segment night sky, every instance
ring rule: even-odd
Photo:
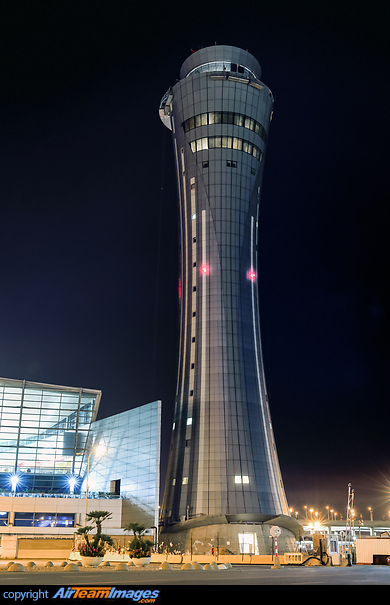
[[[347,484],[352,483],[357,511],[367,518],[367,506],[374,507],[374,518],[389,517],[390,508],[388,235],[390,107],[389,63],[390,51],[390,6],[388,2],[329,1],[152,3],[121,1],[8,1],[2,2],[0,16],[0,151],[1,155],[0,202],[0,376],[103,390],[99,419],[154,400],[163,400],[162,477],[164,481],[175,391],[178,338],[178,214],[173,152],[169,131],[159,122],[158,107],[162,95],[179,77],[180,66],[192,51],[218,42],[248,49],[262,64],[262,79],[275,95],[274,117],[269,135],[260,215],[259,286],[264,364],[277,447],[289,505],[301,511],[304,504],[319,510],[328,504],[343,514],[347,504]]]

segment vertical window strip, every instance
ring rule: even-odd
[[[204,468],[205,460],[204,455],[205,433],[205,409],[206,387],[205,383],[206,373],[206,317],[207,313],[206,302],[206,294],[204,290],[208,285],[208,281],[203,279],[202,285],[201,342],[201,355],[202,363],[201,367],[200,386],[199,417],[199,447],[197,497],[196,504],[196,514],[203,513],[203,494]],[[207,259],[207,254],[206,245],[207,241],[206,226],[206,210],[202,210],[201,219],[202,256],[202,266],[205,266]]]
[[[191,282],[188,270],[189,250],[190,243],[189,242],[189,237],[185,237],[184,240],[186,244],[182,266],[182,286],[187,288],[187,292],[184,298],[185,303],[184,306],[184,342],[187,342],[189,335],[190,326],[188,324],[188,303],[190,299],[189,290],[191,286]],[[187,203],[186,178],[186,171],[184,149],[180,148],[181,157],[182,190],[184,215],[182,218],[182,225],[184,230],[188,229]],[[181,382],[182,386],[181,393],[181,397],[180,412],[183,408],[184,396],[184,388],[183,388],[186,370],[185,363],[182,363],[182,377]]]
[[[266,423],[264,408],[264,405],[261,405],[261,415],[263,423],[265,442],[267,453],[267,459],[268,473],[271,484],[273,484],[272,494],[276,508],[278,510],[278,504],[276,501],[278,494],[278,488],[277,488],[275,475],[273,471],[272,459],[270,447],[268,429]],[[256,370],[260,400],[262,396],[259,358],[257,340],[256,321],[255,298],[255,280],[250,282],[251,286],[252,318],[253,331],[256,365]],[[254,232],[254,217],[251,215],[251,227],[250,260],[253,267],[255,266]]]

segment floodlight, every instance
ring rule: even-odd
[[[71,492],[74,492],[74,489],[77,482],[77,479],[73,476],[68,479],[68,481],[69,487]]]
[[[15,491],[17,486],[19,482],[19,477],[15,474],[11,476],[10,481],[12,489],[12,491]]]

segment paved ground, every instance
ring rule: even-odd
[[[390,567],[379,566],[323,567],[299,567],[287,566],[280,569],[273,569],[269,566],[245,565],[235,565],[231,570],[181,570],[179,565],[172,570],[159,570],[158,565],[151,565],[143,569],[130,568],[126,571],[117,571],[112,567],[96,569],[80,567],[78,571],[71,572],[62,570],[57,566],[49,570],[45,570],[40,566],[24,572],[11,572],[5,570],[5,565],[0,565],[0,598],[6,587],[17,587],[21,591],[26,586],[33,590],[34,586],[133,586],[153,586],[214,585],[218,586],[291,585],[390,585]],[[53,595],[53,588],[49,592]]]

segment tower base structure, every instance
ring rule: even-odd
[[[166,526],[160,530],[159,550],[168,553],[189,553],[193,555],[241,554],[268,555],[275,554],[275,542],[270,528],[279,528],[280,532],[277,538],[277,546],[278,554],[297,552],[297,541],[303,532],[303,527],[297,520],[285,515],[258,515],[242,514],[240,515],[201,515],[193,519],[183,521],[170,526]]]

